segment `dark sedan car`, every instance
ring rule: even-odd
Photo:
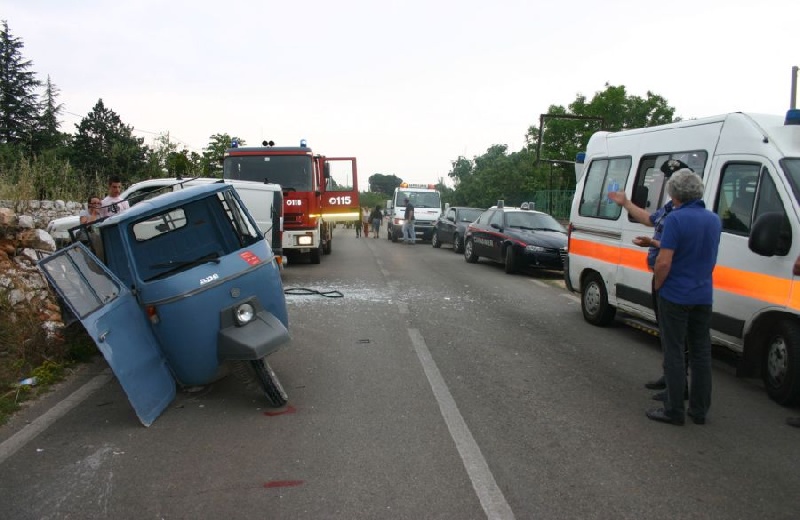
[[[524,204],[521,208],[501,207],[493,207],[485,211],[468,227],[465,237],[465,246],[464,255],[467,262],[476,263],[481,256],[504,264],[506,273],[514,273],[526,266],[563,270],[563,261],[567,253],[567,234],[563,226],[548,214],[528,209]]]
[[[477,208],[453,206],[447,208],[442,216],[435,222],[432,236],[431,243],[434,248],[439,248],[443,244],[451,243],[453,246],[453,251],[457,253],[463,253],[464,247],[464,237],[466,232],[467,226],[477,218],[485,209],[481,208]]]

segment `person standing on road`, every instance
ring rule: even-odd
[[[373,238],[379,238],[379,232],[383,216],[380,205],[376,205],[375,209],[370,214],[370,219],[372,224]]]
[[[659,326],[664,359],[666,394],[663,408],[647,410],[646,414],[649,419],[676,425],[683,425],[685,420],[684,389],[686,385],[686,373],[684,351],[688,343],[691,368],[688,414],[695,424],[704,424],[711,402],[711,347],[710,326],[713,298],[712,274],[716,263],[721,233],[721,222],[718,215],[706,209],[702,198],[704,186],[700,177],[687,168],[675,172],[667,183],[667,191],[675,208],[665,217],[659,252],[654,267],[654,287],[658,292]]]
[[[108,194],[101,202],[100,215],[103,217],[107,217],[121,213],[129,209],[129,202],[121,197],[122,187],[120,176],[110,176],[108,183]]]
[[[356,236],[358,239],[361,235],[362,227],[363,223],[360,217],[358,220],[354,222],[355,229],[356,233]]]
[[[362,211],[362,217],[363,237],[368,239],[369,235],[369,211],[367,207],[363,207],[361,211]]]
[[[414,207],[411,203],[408,198],[404,199],[405,206],[403,230],[403,242],[409,244],[415,244],[415,232],[414,225],[415,227]]]
[[[652,214],[638,206],[628,199],[624,191],[610,192],[607,196],[614,202],[623,207],[634,220],[646,226],[654,227],[653,237],[638,236],[633,239],[634,244],[641,247],[648,247],[647,263],[649,271],[653,272],[656,258],[659,251],[664,219],[673,210],[673,204],[671,200],[667,202]],[[682,169],[691,169],[680,160],[671,159],[664,162],[660,169],[664,177],[664,182],[668,181],[673,173]],[[654,390],[664,390],[666,385],[662,366],[662,374],[658,379],[645,383],[646,388]],[[651,295],[654,314],[658,324],[658,299],[657,292],[653,286],[654,277],[651,281]],[[652,399],[663,401],[666,393],[662,391],[654,395]],[[688,370],[688,349],[685,355],[686,366]]]

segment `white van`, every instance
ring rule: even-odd
[[[418,184],[401,183],[394,191],[393,198],[386,201],[386,213],[390,216],[387,225],[387,238],[395,243],[402,238],[402,228],[405,217],[405,205],[404,200],[408,199],[414,207],[414,214],[415,220],[414,233],[417,239],[427,241],[431,240],[435,223],[441,215],[442,211],[440,194],[433,184],[426,185]]]
[[[233,185],[270,245],[280,265],[285,263],[282,247],[283,215],[283,200],[281,185],[238,180],[227,180],[197,177],[186,179],[164,178],[150,179],[133,184],[120,195],[128,201],[131,206],[165,192],[178,190],[186,187],[219,182]],[[79,226],[79,216],[68,216],[51,221],[46,229],[59,246],[72,242],[69,230]]]
[[[634,203],[652,213],[667,200],[661,165],[669,159],[681,160],[704,178],[706,207],[719,215],[723,225],[717,264],[714,273],[714,299],[712,321],[712,341],[741,355],[737,375],[762,375],[769,396],[784,406],[800,402],[800,283],[796,284],[791,271],[800,248],[800,110],[790,110],[786,117],[736,113],[635,130],[595,133],[588,142],[583,166],[576,165],[577,186],[570,213],[568,256],[564,274],[568,289],[580,293],[584,319],[596,325],[610,324],[617,310],[654,328],[655,319],[651,297],[651,274],[646,265],[647,250],[631,243],[635,236],[652,236],[653,228],[639,224],[607,197],[607,192],[622,188]]]

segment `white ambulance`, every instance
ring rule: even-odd
[[[704,178],[706,207],[719,215],[723,228],[714,279],[712,341],[741,355],[737,374],[743,376],[762,375],[769,396],[784,406],[800,402],[800,282],[791,273],[800,249],[800,110],[790,110],[785,117],[736,113],[614,133],[599,132],[590,137],[582,167],[576,163],[577,188],[571,209],[565,278],[568,289],[580,293],[584,319],[596,325],[609,324],[619,309],[625,318],[653,328],[655,321],[651,297],[651,275],[646,262],[647,250],[631,243],[635,236],[652,236],[653,228],[639,224],[606,196],[609,191],[623,189],[631,201],[653,214],[668,199],[660,167],[666,160],[679,159]]]

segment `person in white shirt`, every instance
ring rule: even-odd
[[[117,176],[113,176],[109,178],[108,187],[108,195],[102,199],[101,204],[100,213],[101,217],[107,217],[112,216],[127,210],[130,208],[128,201],[121,197],[122,187],[121,179]]]

